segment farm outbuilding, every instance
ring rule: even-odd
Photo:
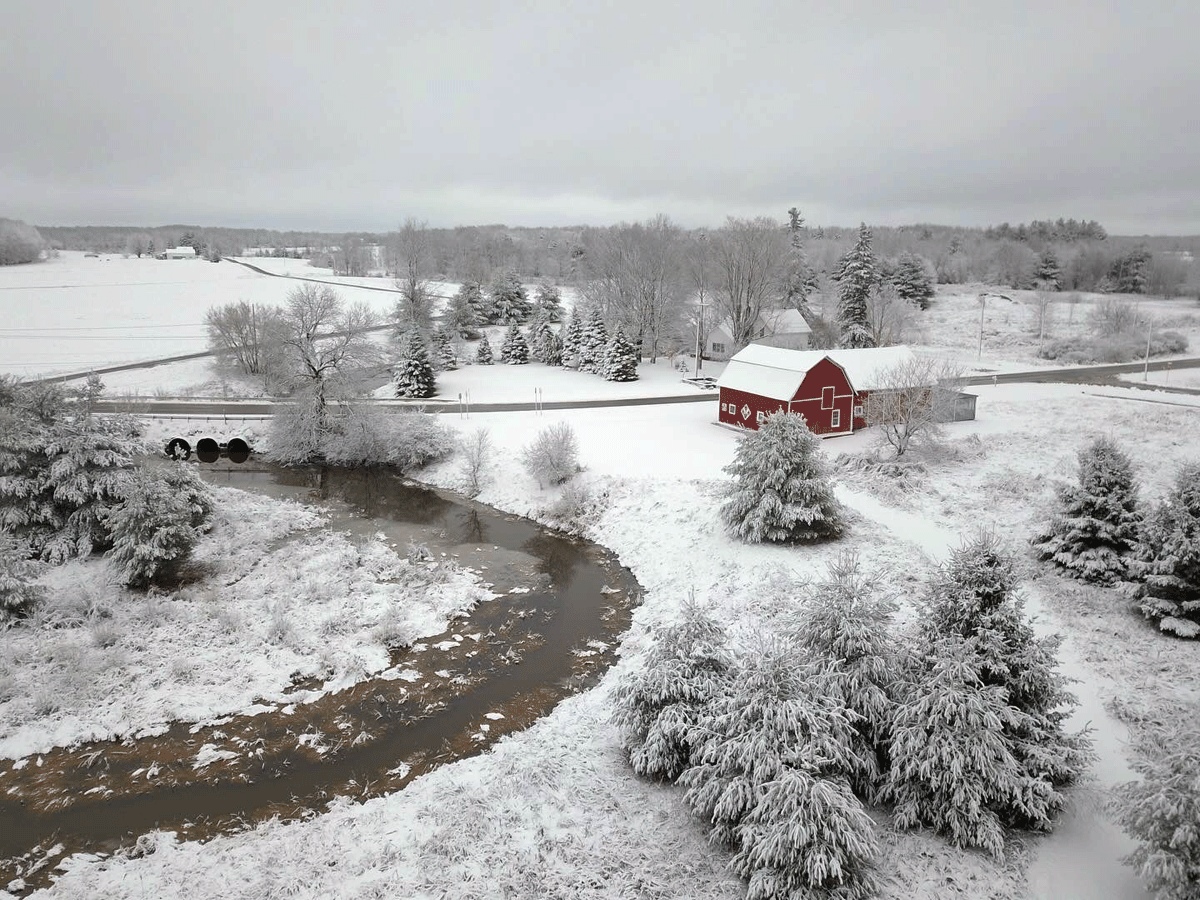
[[[195,259],[197,256],[195,248],[190,246],[167,248],[163,253],[163,258],[168,259]]]
[[[802,351],[752,344],[739,352],[730,360],[718,381],[720,409],[718,422],[724,424],[756,430],[767,414],[782,410],[800,414],[813,433],[824,436],[849,434],[866,426],[864,411],[872,392],[880,390],[885,372],[914,359],[913,350],[903,346],[886,348],[817,350]],[[956,406],[955,418],[974,418],[974,397],[968,404]]]

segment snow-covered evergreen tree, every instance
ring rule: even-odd
[[[506,325],[525,322],[529,315],[531,306],[526,296],[524,288],[515,272],[508,270],[500,274],[493,284],[491,291],[491,310],[493,321]]]
[[[808,298],[819,290],[819,280],[817,274],[810,264],[803,246],[803,234],[804,220],[797,208],[788,209],[789,220],[790,248],[784,280],[784,303],[790,308],[796,309],[811,326],[810,316],[815,316],[808,303]]]
[[[414,329],[408,333],[403,342],[400,358],[393,370],[393,384],[396,397],[417,399],[432,397],[435,391],[435,376],[426,349],[424,340],[418,330]]]
[[[897,605],[884,591],[881,578],[864,572],[856,555],[848,552],[829,565],[827,575],[807,588],[793,634],[808,659],[825,662],[828,674],[827,688],[852,714],[853,750],[867,764],[861,776],[851,778],[857,794],[873,799],[886,764],[885,750],[894,709],[896,688],[901,679],[905,662],[904,650],[895,637],[891,623]]]
[[[851,748],[851,723],[843,706],[825,691],[824,673],[778,642],[771,642],[747,656],[735,670],[727,691],[710,704],[694,731],[693,764],[677,780],[686,789],[685,801],[694,813],[712,826],[715,839],[736,850],[730,867],[749,880],[748,897],[785,899],[804,895],[809,890],[845,897],[867,897],[874,890],[873,861],[879,850],[873,822],[851,790],[847,775],[862,768]]]
[[[1092,582],[1108,584],[1126,577],[1128,565],[1126,558],[1137,541],[1139,525],[1137,502],[1137,487],[1131,462],[1123,451],[1108,437],[1098,437],[1090,445],[1079,452],[1079,486],[1064,485],[1058,489],[1060,512],[1044,532],[1034,538],[1033,543],[1039,558],[1050,561],[1073,577]]]
[[[136,470],[123,480],[121,503],[105,508],[103,520],[111,535],[112,546],[107,555],[123,583],[133,588],[144,589],[154,582],[175,577],[189,557],[199,535],[206,526],[212,508],[210,492],[204,482],[177,462],[172,468],[163,470]]]
[[[505,339],[501,348],[500,357],[502,362],[511,365],[523,365],[529,362],[529,349],[528,344],[518,325],[514,323],[507,328]]]
[[[1140,582],[1133,591],[1145,616],[1157,622],[1161,630],[1186,638],[1200,638],[1200,463],[1193,462],[1182,466],[1167,497],[1158,503],[1143,523],[1134,560],[1131,564],[1132,573]]]
[[[41,592],[34,582],[40,573],[41,565],[31,557],[28,545],[9,532],[0,530],[0,624],[7,618],[18,615],[30,609],[39,598]]]
[[[841,506],[834,496],[832,479],[817,437],[807,428],[800,416],[781,411],[768,415],[758,431],[747,433],[739,442],[734,461],[724,469],[733,479],[726,492],[720,515],[732,533],[746,542],[755,543],[766,541],[784,543],[826,540],[839,537],[843,531]]]
[[[581,329],[577,355],[579,372],[598,373],[603,372],[605,350],[608,342],[607,330],[602,316],[598,308],[593,307]]]
[[[692,601],[684,604],[681,621],[662,630],[646,656],[643,665],[620,680],[613,694],[614,711],[613,720],[618,725],[633,768],[639,775],[672,781],[692,763],[692,736],[701,715],[726,690],[728,674],[733,664],[725,630]]]
[[[534,316],[550,323],[562,322],[561,293],[557,287],[547,280],[543,280],[539,284],[533,307]]]
[[[913,252],[905,252],[899,257],[890,276],[890,281],[899,297],[924,310],[928,309],[935,292],[935,278],[931,263]]]
[[[897,822],[902,828],[926,825],[948,836],[956,845],[981,847],[998,856],[1003,852],[1005,827],[1048,831],[1065,801],[1060,789],[1083,775],[1090,758],[1090,742],[1084,733],[1066,733],[1064,726],[1075,704],[1055,660],[1061,637],[1037,638],[1023,613],[1023,603],[1015,591],[1015,562],[992,535],[983,534],[954,551],[934,579],[918,625],[911,670],[900,692],[892,725],[890,749],[891,764],[881,796],[896,803]]]
[[[476,359],[476,363],[482,365],[490,365],[494,364],[493,351],[486,335],[482,335],[477,348]]]
[[[580,364],[580,354],[583,341],[583,319],[579,310],[574,310],[563,329],[562,348],[562,360],[564,366],[578,369]]]
[[[606,345],[603,372],[604,380],[619,382],[633,381],[638,379],[638,361],[636,353],[632,345],[627,340],[619,324],[612,337]]]
[[[1042,288],[1057,291],[1061,286],[1061,271],[1058,259],[1052,248],[1047,247],[1040,256],[1034,274],[1034,282]]]
[[[1132,764],[1141,779],[1117,787],[1116,806],[1119,824],[1140,844],[1124,861],[1137,868],[1147,887],[1160,900],[1194,900],[1200,893],[1200,793],[1200,731],[1193,722],[1178,722],[1154,735],[1143,753],[1133,755]]]
[[[544,352],[546,337],[552,333],[549,321],[536,313],[528,329],[527,340],[529,348],[530,358],[535,361],[545,363]]]
[[[872,236],[868,226],[861,224],[857,243],[841,261],[835,278],[840,284],[840,297],[837,320],[841,344],[845,348],[862,348],[875,346],[870,326],[869,309],[870,297],[879,285],[878,262],[871,245]]]
[[[562,342],[558,334],[552,331],[548,331],[542,340],[541,347],[542,362],[550,366],[559,366],[563,365],[563,347]]]
[[[434,336],[434,340],[439,370],[448,371],[457,369],[458,365],[457,355],[454,348],[450,333],[439,329]]]
[[[450,302],[443,323],[446,329],[463,337],[471,337],[477,328],[485,322],[485,298],[478,282],[468,281],[462,284]]]

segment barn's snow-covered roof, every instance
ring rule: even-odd
[[[792,400],[809,370],[826,356],[842,368],[855,391],[867,391],[879,388],[881,373],[914,357],[912,350],[905,346],[848,350],[844,349],[800,351],[755,344],[750,344],[732,357],[718,381],[718,386],[756,394],[783,401]]]

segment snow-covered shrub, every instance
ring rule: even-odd
[[[607,497],[607,492],[595,493],[586,485],[575,482],[567,482],[563,487],[559,497],[543,510],[544,516],[556,526],[573,534],[583,534],[589,526],[596,523],[603,513]]]
[[[112,546],[108,556],[124,584],[143,590],[154,582],[175,577],[190,555],[199,534],[211,512],[211,497],[203,482],[179,463],[169,469],[145,469],[132,472],[121,483],[121,503],[104,509],[103,520],[111,535]]]
[[[685,801],[694,813],[712,826],[714,838],[736,850],[730,866],[749,881],[749,898],[791,898],[811,891],[846,897],[868,897],[875,888],[872,863],[879,849],[873,823],[852,790],[847,776],[862,771],[863,763],[852,750],[852,723],[842,704],[827,691],[826,676],[817,665],[806,664],[794,650],[773,641],[739,662],[727,690],[708,705],[692,732],[694,762],[677,780],[686,788]]]
[[[357,404],[348,404],[341,407],[342,415],[330,420],[328,429],[320,436],[313,459],[321,459],[330,464],[354,467],[365,467],[389,463],[394,449],[393,434],[396,415],[384,411],[379,407]]]
[[[1168,496],[1159,502],[1143,522],[1135,557],[1131,565],[1132,574],[1140,580],[1134,591],[1144,616],[1157,622],[1161,630],[1186,638],[1200,638],[1200,463],[1189,463],[1180,470]]]
[[[1118,786],[1115,804],[1119,823],[1140,845],[1124,861],[1136,867],[1147,886],[1161,900],[1193,900],[1200,895],[1200,731],[1192,724],[1175,727],[1156,736],[1146,755],[1134,759],[1133,766],[1142,780]]]
[[[328,415],[309,397],[301,397],[288,404],[274,407],[271,419],[267,450],[264,455],[268,461],[280,465],[303,465],[320,458],[323,451],[323,442],[329,427]]]
[[[405,471],[420,468],[434,462],[450,457],[456,449],[455,432],[439,420],[438,416],[416,411],[403,411],[390,417],[392,423],[390,431],[392,448],[388,461]]]
[[[579,471],[577,441],[570,423],[562,422],[542,429],[531,443],[522,449],[522,462],[527,472],[538,481],[539,485],[550,484],[555,485],[564,483]]]
[[[694,729],[707,708],[725,691],[728,673],[733,663],[725,630],[691,600],[683,605],[681,622],[662,629],[640,668],[624,676],[613,691],[614,721],[619,727],[634,770],[641,775],[670,781],[678,777],[692,761]]]
[[[1131,462],[1123,451],[1109,438],[1101,436],[1079,452],[1079,486],[1063,485],[1058,490],[1060,512],[1044,532],[1036,536],[1032,542],[1039,558],[1050,561],[1074,578],[1106,584],[1122,579],[1127,573],[1127,556],[1136,543],[1138,532],[1137,486]]]
[[[880,577],[864,573],[855,554],[843,554],[829,566],[827,576],[806,588],[793,636],[809,658],[822,661],[827,665],[827,690],[851,712],[855,751],[869,766],[864,778],[853,781],[857,792],[866,797],[872,797],[887,761],[884,752],[893,715],[896,687],[902,676],[904,661],[903,647],[894,634],[891,621],[896,609],[895,601],[884,593]]]
[[[489,430],[485,428],[477,428],[461,442],[462,462],[460,470],[464,493],[469,497],[475,497],[481,492],[488,477],[492,466],[493,449]]]
[[[28,544],[6,531],[0,531],[0,622],[28,610],[40,596],[40,591],[34,583],[41,567],[30,555]]]
[[[781,411],[768,415],[758,431],[749,433],[740,439],[734,461],[724,469],[733,479],[726,492],[721,515],[729,530],[744,541],[752,543],[767,541],[783,543],[826,540],[839,537],[843,531],[841,506],[834,496],[832,479],[818,439],[806,426],[800,416]]]
[[[895,803],[899,827],[930,826],[961,846],[979,846],[1001,856],[1006,826],[1048,831],[1065,801],[1060,789],[1081,776],[1090,759],[1090,742],[1084,733],[1068,734],[1063,727],[1075,703],[1064,676],[1057,671],[1058,635],[1039,639],[1024,616],[1022,599],[1015,592],[1015,562],[992,535],[983,534],[954,551],[933,581],[918,624],[909,672],[898,690],[890,742],[890,766],[881,796]]]

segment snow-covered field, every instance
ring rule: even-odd
[[[31,377],[204,351],[207,340],[203,322],[206,311],[213,305],[241,301],[281,304],[296,282],[264,276],[231,262],[212,263],[202,260],[164,260],[106,255],[91,258],[77,251],[64,251],[56,258],[33,264],[0,267],[0,371]],[[392,307],[394,295],[347,286],[341,293],[348,300],[362,300],[381,313]]]
[[[102,559],[78,561],[52,569],[41,579],[48,593],[32,622],[6,631],[0,644],[0,759],[21,757],[84,741],[162,732],[170,722],[192,722],[257,710],[259,701],[280,702],[295,680],[319,676],[321,689],[287,693],[287,702],[305,702],[378,673],[391,664],[385,639],[406,642],[442,631],[449,620],[490,595],[472,574],[458,568],[431,584],[426,573],[378,537],[359,543],[323,528],[315,508],[217,487],[215,527],[197,545],[193,562],[203,577],[171,593],[140,594],[117,587]]]
[[[1128,374],[1118,376],[1122,381],[1163,386],[1177,388],[1200,389],[1200,367],[1154,371],[1148,372],[1148,377],[1144,377],[1142,373]]]
[[[684,814],[677,790],[644,783],[629,772],[608,717],[608,697],[616,676],[653,638],[656,626],[673,620],[689,591],[743,637],[788,615],[796,579],[813,574],[842,549],[855,549],[868,566],[883,569],[903,602],[917,595],[932,564],[956,538],[990,526],[1018,551],[1051,504],[1053,480],[1072,477],[1075,451],[1094,431],[1110,434],[1130,451],[1150,498],[1162,490],[1179,462],[1195,453],[1196,410],[1125,400],[1140,393],[1113,388],[1114,399],[1062,384],[979,388],[979,421],[951,426],[952,454],[926,460],[927,472],[912,491],[857,475],[840,490],[854,517],[848,538],[816,549],[746,546],[728,539],[717,521],[716,482],[734,450],[737,435],[713,425],[714,411],[708,404],[535,413],[494,413],[449,420],[456,428],[488,427],[496,446],[496,464],[481,499],[500,508],[536,515],[558,498],[558,490],[541,490],[517,465],[518,449],[546,424],[567,419],[578,433],[589,501],[587,535],[615,550],[647,589],[617,666],[595,689],[564,702],[530,730],[509,737],[484,755],[443,767],[399,793],[360,805],[336,802],[330,812],[303,822],[273,823],[201,845],[160,836],[151,841],[157,851],[137,859],[77,859],[48,895],[65,897],[216,896],[439,896],[449,889],[455,896],[738,897],[745,887],[723,873],[724,853],[707,845],[701,828]],[[1025,575],[1032,608],[1068,635],[1067,670],[1080,679],[1102,754],[1096,792],[1079,791],[1080,812],[1057,836],[1015,847],[1006,864],[955,850],[927,834],[886,834],[885,897],[1132,897],[1130,873],[1119,866],[1120,839],[1090,804],[1123,769],[1123,730],[1099,705],[1118,705],[1141,687],[1140,712],[1187,702],[1200,673],[1193,648],[1155,635],[1112,591],[1075,596],[1073,585],[1032,569]],[[825,443],[830,454],[861,451],[871,438],[862,434]],[[426,474],[436,484],[457,485],[457,463],[451,460]],[[1166,667],[1171,677],[1147,692],[1144,683]]]

